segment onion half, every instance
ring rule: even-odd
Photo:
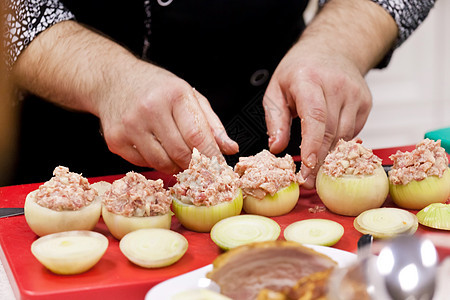
[[[121,252],[133,263],[142,267],[149,268],[155,268],[164,267],[172,264],[179,260],[184,255],[188,248],[188,242],[185,237],[178,233],[167,229],[153,228],[149,228],[145,229],[140,229],[129,233],[122,238],[119,245]]]
[[[47,235],[40,238],[33,242],[31,246],[31,251],[38,261],[42,263],[45,267],[54,273],[63,275],[78,274],[86,271],[93,267],[98,262],[105,252],[108,246],[108,239],[100,233],[89,231],[68,231]]]
[[[295,206],[297,204],[300,193],[299,184],[293,181],[289,186],[281,189],[276,193],[272,197],[269,193],[262,199],[256,198],[248,194],[244,199],[243,207],[244,211],[250,214],[253,214],[271,217],[274,216],[279,216],[287,213],[291,211]]]
[[[77,230],[92,230],[97,224],[101,214],[101,201],[100,197],[96,197],[90,204],[78,210],[68,210],[58,211],[47,208],[40,205],[35,202],[35,195],[37,191],[33,191],[27,195],[24,206],[24,212],[26,220],[30,228],[36,235],[41,236],[59,232]]]
[[[411,235],[415,233],[418,227],[418,219],[415,215],[405,210],[397,208],[390,208],[385,207],[368,210],[360,214],[354,221],[354,225],[355,229],[363,234],[370,234],[375,238],[391,238],[397,235],[402,234]]]
[[[226,218],[241,214],[243,202],[242,192],[239,188],[236,196],[232,201],[225,202],[212,206],[196,206],[192,204],[186,204],[174,197],[172,202],[175,215],[181,224],[188,229],[199,232],[210,232],[211,228],[219,221]]]
[[[442,177],[434,176],[430,176],[420,181],[412,181],[404,185],[397,185],[390,183],[389,192],[394,203],[400,207],[408,209],[422,209],[432,203],[445,203],[448,199],[450,195],[450,170],[448,167]]]
[[[254,242],[271,241],[277,240],[281,231],[280,227],[277,222],[267,217],[256,215],[239,215],[224,219],[216,223],[213,227],[210,234],[211,238],[221,249],[226,250],[242,245]]]
[[[322,167],[319,169],[316,180],[316,190],[319,197],[327,208],[331,211],[338,214],[348,216],[356,216],[366,210],[380,207],[385,201],[389,191],[389,181],[384,170],[381,166],[375,170],[374,175],[363,175],[359,176],[353,175],[346,175],[339,177],[330,176],[324,173]]]
[[[434,203],[429,205],[420,211],[416,214],[419,223],[425,226],[438,229],[445,230],[450,230],[450,204]]]
[[[110,232],[116,239],[120,240],[124,236],[129,233],[136,230],[146,228],[157,228],[170,229],[171,223],[171,219],[172,215],[170,212],[166,214],[157,216],[141,217],[128,217],[110,212],[103,205],[102,210],[102,216],[104,221]]]

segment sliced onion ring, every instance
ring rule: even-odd
[[[354,219],[354,225],[355,229],[363,234],[370,234],[375,238],[390,238],[400,234],[406,234],[411,235],[415,233],[418,227],[418,221],[416,215],[413,214],[405,210],[397,208],[390,208],[384,207],[375,209],[367,210]]]
[[[308,244],[326,246],[331,246],[335,244],[340,240],[344,233],[344,227],[340,224],[334,221],[326,219],[307,219],[305,220],[297,221],[287,226],[284,231],[284,236],[286,240],[291,241],[297,242],[303,244]]]
[[[211,238],[221,249],[226,250],[242,245],[254,242],[267,241],[271,241],[275,240],[279,237],[281,230],[277,222],[267,217],[256,215],[240,215],[238,216],[230,217],[222,220],[215,224],[212,229],[210,234]]]
[[[168,266],[176,262],[184,255],[188,248],[188,242],[185,237],[178,233],[167,229],[153,228],[148,228],[146,229],[140,229],[126,234],[120,241],[119,246],[121,251],[129,260],[135,264],[145,268],[156,268]]]
[[[445,230],[450,230],[450,204],[434,203],[429,205],[420,211],[416,214],[419,223],[425,226],[438,229]]]
[[[242,210],[243,201],[241,189],[238,189],[236,197],[232,201],[225,202],[212,206],[196,206],[192,204],[185,204],[173,196],[173,208],[175,215],[181,224],[188,229],[199,232],[210,232],[211,228],[219,221],[226,218],[240,214]]]
[[[270,217],[275,216],[279,216],[287,213],[291,211],[295,206],[297,204],[300,193],[299,184],[293,181],[289,186],[281,189],[276,193],[272,197],[269,193],[262,199],[256,198],[248,194],[244,199],[243,207],[244,211],[250,214],[262,215]]]
[[[412,181],[404,185],[397,185],[390,183],[389,192],[390,190],[390,195],[395,204],[402,208],[411,209],[422,209],[432,203],[445,203],[448,199],[450,195],[450,170],[448,167],[442,177],[434,176],[430,176],[420,181]]]
[[[50,234],[40,238],[33,242],[31,246],[31,252],[44,266],[54,273],[63,275],[78,274],[86,271],[93,267],[98,262],[105,252],[108,246],[108,239],[100,233],[82,230],[80,231],[69,231]]]

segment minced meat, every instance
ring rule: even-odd
[[[164,184],[161,179],[155,180],[149,180],[141,174],[134,172],[128,172],[124,177],[113,182],[111,187],[103,196],[103,204],[106,208],[110,212],[128,217],[147,217],[167,214],[170,210],[171,200],[168,190],[164,189]]]
[[[448,166],[448,159],[440,140],[434,141],[429,139],[425,139],[416,145],[416,148],[411,152],[404,152],[398,151],[389,157],[393,162],[393,166],[389,173],[389,179],[394,184],[406,184],[412,181],[420,181],[430,176],[435,176],[442,177]]]
[[[197,206],[212,206],[224,202],[233,200],[236,196],[238,187],[237,184],[238,176],[231,167],[227,165],[225,161],[220,161],[215,157],[210,158],[202,154],[194,147],[189,168],[176,175],[177,183],[170,189],[173,196],[186,204],[193,204]]]
[[[250,195],[261,200],[268,194],[273,195],[281,189],[287,187],[294,182],[303,183],[304,180],[300,173],[296,174],[296,167],[293,158],[288,154],[283,157],[277,157],[268,151],[264,150],[254,156],[246,157],[241,157],[235,167],[235,172],[240,176],[239,185],[245,195]]]
[[[67,167],[59,166],[55,168],[53,173],[54,177],[40,186],[35,194],[35,202],[40,205],[47,208],[58,211],[69,210],[78,210],[90,204],[97,197],[97,192],[95,189],[91,188],[87,179],[76,173],[70,172]]]
[[[373,154],[372,150],[366,148],[361,145],[362,141],[359,139],[354,139],[350,141],[345,141],[341,138],[336,145],[335,149],[328,154],[322,166],[323,172],[329,176],[339,177],[345,175],[373,175],[377,168],[381,167],[382,161],[379,157]]]

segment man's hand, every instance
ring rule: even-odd
[[[378,5],[366,0],[331,0],[308,27],[298,41],[282,60],[273,75],[266,92],[263,102],[266,114],[270,151],[277,153],[281,151],[288,145],[291,119],[297,115],[301,118],[302,138],[301,148],[302,174],[307,180],[303,187],[313,188],[315,184],[315,175],[328,152],[340,138],[348,140],[356,136],[364,126],[370,111],[372,103],[371,95],[363,76],[379,62],[392,45],[397,35],[397,28],[393,19]]]
[[[151,167],[169,173],[174,173],[187,167],[194,147],[208,156],[221,156],[221,152],[232,155],[238,151],[238,145],[228,137],[222,124],[212,109],[207,99],[185,82],[170,72],[138,59],[125,49],[112,41],[72,21],[66,21],[57,24],[41,33],[21,54],[13,69],[13,75],[19,86],[61,106],[94,114],[100,118],[106,142],[110,150],[137,165]]]
[[[239,146],[228,137],[222,124],[210,105],[206,98],[184,81],[167,71],[144,62],[138,62],[136,66],[130,66],[130,72],[112,87],[106,98],[99,104],[99,113],[105,138],[110,150],[136,165],[145,166],[150,166],[167,173],[175,173],[188,167],[192,150],[195,146],[201,152],[209,156],[221,156],[221,151],[226,154],[233,154],[237,152]]]

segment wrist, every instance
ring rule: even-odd
[[[389,51],[393,47],[398,34],[398,28],[393,18],[379,5],[369,0],[330,0],[321,10],[308,27],[306,28],[299,41],[301,43],[312,43],[317,47],[322,47],[344,57],[355,65],[362,75],[366,74],[369,70],[377,65]]]

